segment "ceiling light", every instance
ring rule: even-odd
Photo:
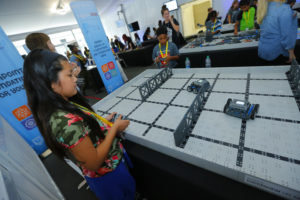
[[[62,15],[66,14],[70,9],[69,6],[70,5],[64,4],[62,0],[59,0],[57,4],[54,4],[51,10],[52,13],[54,13]]]

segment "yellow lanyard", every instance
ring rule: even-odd
[[[102,117],[94,112],[90,111],[89,109],[82,106],[73,102],[70,102],[73,104],[82,109],[86,112],[94,116],[102,122],[107,125],[111,127],[113,126],[113,123]]]
[[[79,60],[84,61],[84,59],[81,55],[75,54],[73,55],[79,59]]]
[[[166,54],[163,54],[162,50],[161,49],[161,45],[159,42],[160,55],[161,53],[162,58],[163,58],[167,57],[168,53],[168,42],[167,40],[166,47]]]
[[[246,22],[246,27],[249,28],[248,26],[249,26],[250,12],[250,8],[248,11],[248,18],[246,18],[246,14],[244,11],[243,15]]]
[[[217,20],[215,20],[212,32],[214,32],[215,28],[215,23],[216,25]]]

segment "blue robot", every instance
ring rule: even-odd
[[[197,94],[201,91],[206,92],[208,91],[210,87],[210,83],[205,79],[200,79],[198,80],[193,82],[187,87],[187,91],[189,92],[193,92],[193,93]]]
[[[229,115],[239,118],[247,120],[250,119],[254,120],[259,108],[259,104],[252,104],[252,105],[247,101],[233,99],[229,98],[227,101],[227,103],[225,104],[223,112]]]

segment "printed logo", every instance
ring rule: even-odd
[[[28,117],[32,114],[29,108],[25,105],[22,106],[12,111],[13,115],[19,120],[17,121],[22,121],[24,119]]]
[[[39,136],[37,137],[33,139],[32,138],[32,142],[36,145],[38,145],[38,146],[43,144],[43,139]]]
[[[115,66],[113,62],[109,62],[108,64],[109,68],[109,69],[113,70],[111,69],[115,69]]]
[[[104,74],[106,79],[108,80],[112,78],[110,77],[112,77],[110,72],[108,72]]]
[[[109,70],[108,66],[106,65],[108,64],[106,64],[101,67],[101,68],[104,73],[108,72]]]
[[[25,120],[21,122],[23,126],[24,126],[26,130],[31,130],[35,128],[36,127],[36,123],[33,117],[29,117],[31,118],[28,118]]]
[[[110,71],[111,73],[112,78],[113,77],[117,76],[117,72],[116,69],[114,69]]]

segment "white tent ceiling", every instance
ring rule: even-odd
[[[64,15],[55,14],[51,12],[51,8],[57,5],[58,0],[0,0],[0,26],[3,28],[7,35],[11,35],[45,29],[76,24],[76,21],[71,11]],[[121,3],[125,3],[126,0],[94,0],[95,3],[100,14],[100,16],[112,10],[115,10]],[[63,0],[63,3],[68,4],[72,1],[78,1],[76,0]]]

